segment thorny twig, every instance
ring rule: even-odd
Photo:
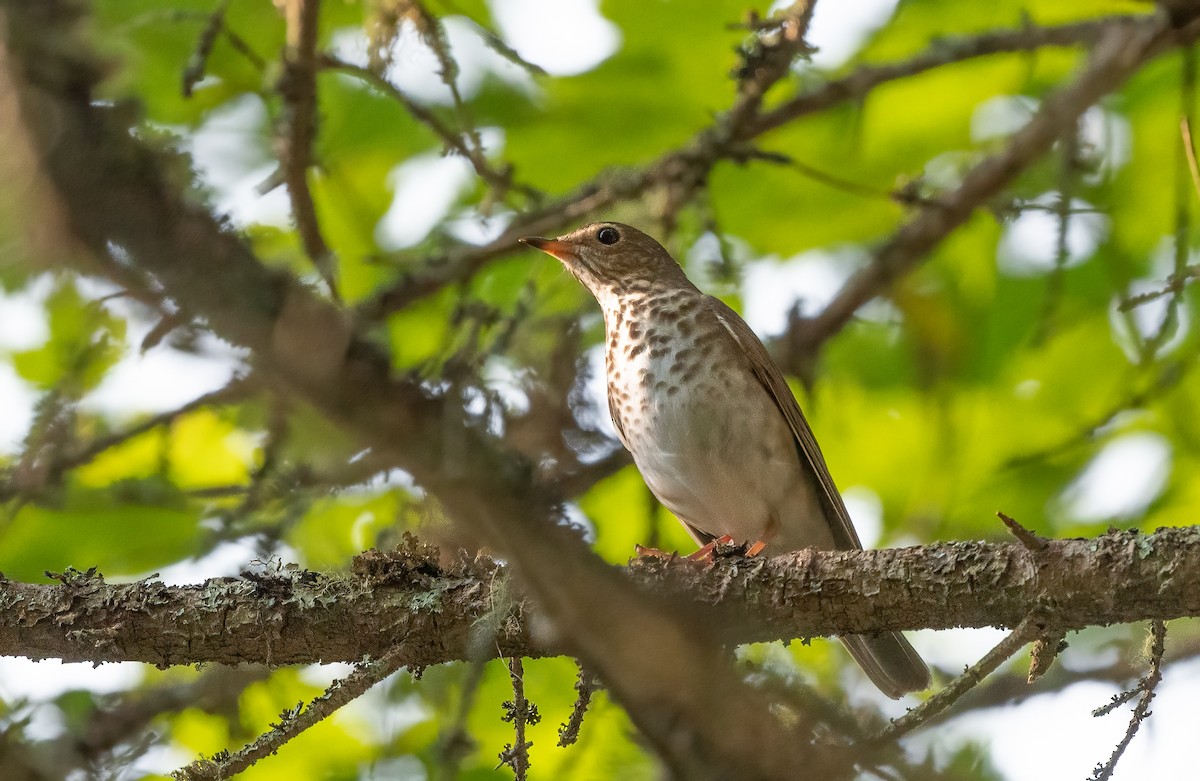
[[[1064,133],[1060,142],[1062,158],[1059,171],[1057,194],[1053,206],[1057,224],[1053,265],[1047,277],[1043,304],[1031,342],[1035,346],[1044,344],[1053,329],[1055,316],[1065,289],[1067,264],[1070,259],[1069,233],[1073,212],[1071,205],[1080,169],[1079,149],[1080,149],[1078,118]]]
[[[1116,765],[1136,734],[1142,722],[1150,716],[1149,706],[1155,695],[1156,688],[1162,677],[1162,661],[1165,649],[1165,623],[1161,620],[1154,620],[1151,624],[1151,639],[1149,653],[1149,670],[1146,676],[1141,679],[1135,689],[1114,696],[1113,701],[1093,712],[1094,716],[1098,717],[1109,714],[1117,707],[1140,693],[1140,699],[1135,707],[1125,734],[1114,750],[1107,762],[1097,765],[1091,777],[1091,781],[1106,781],[1112,776]]]

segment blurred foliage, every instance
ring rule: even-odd
[[[1170,53],[1086,115],[1076,132],[935,250],[927,262],[829,343],[803,401],[838,483],[877,499],[881,544],[1005,536],[991,513],[1000,509],[1045,534],[1093,534],[1109,525],[1143,528],[1192,523],[1200,497],[1200,380],[1194,371],[1200,298],[1190,288],[1123,313],[1120,301],[1156,289],[1196,255],[1196,192],[1187,176],[1178,125],[1192,98],[1184,54]],[[181,329],[143,355],[137,340],[158,322],[154,313],[88,280],[0,258],[0,285],[40,307],[44,327],[33,344],[1,349],[14,381],[38,397],[26,439],[6,449],[7,503],[0,518],[0,568],[8,577],[37,581],[44,570],[97,567],[109,578],[139,578],[166,568],[196,580],[210,574],[204,557],[222,543],[244,542],[244,552],[335,570],[368,546],[390,543],[406,527],[452,542],[434,503],[399,475],[383,474],[307,408],[255,393],[172,415],[126,437],[150,413],[91,402],[92,395],[157,352],[230,355]],[[738,251],[720,270],[691,262],[689,270],[735,304],[759,298],[740,283],[748,266],[821,265],[845,279],[912,211],[891,194],[950,189],[1080,63],[1077,50],[1048,49],[963,62],[883,85],[866,98],[803,117],[763,137],[761,146],[798,164],[721,164],[666,241],[684,259],[715,229]],[[485,36],[505,33],[493,3],[430,3],[463,49],[451,52],[474,74],[460,113],[445,96],[418,98],[451,124],[467,115],[498,139],[488,152],[495,162],[513,164],[514,179],[551,195],[563,194],[613,167],[642,165],[685,143],[731,103],[748,2],[606,0],[598,9],[620,35],[612,55],[578,75],[532,76],[485,47]],[[166,133],[195,158],[199,188],[242,229],[264,262],[312,277],[296,236],[268,182],[276,164],[282,17],[270,0],[94,0],[91,41],[111,63],[105,98],[138,105],[147,133]],[[463,406],[539,463],[595,458],[616,445],[602,435],[606,411],[585,380],[603,330],[594,306],[574,281],[546,259],[524,252],[394,313],[373,333],[397,369],[461,388]],[[398,103],[356,76],[332,70],[321,73],[313,197],[348,303],[367,299],[463,237],[480,236],[532,201],[517,193],[497,195],[442,166],[442,141]],[[496,756],[513,735],[499,717],[511,691],[503,665],[407,671],[245,774],[246,779],[512,778]],[[950,36],[1147,10],[1130,2],[904,0],[877,21],[852,59],[829,70],[800,61],[767,104],[856,68],[908,58]],[[532,735],[532,779],[655,778],[661,772],[621,710],[597,693],[577,745],[556,749],[557,729],[572,709],[576,669],[568,659],[527,663],[526,692],[544,716]],[[240,747],[297,702],[319,694],[315,673],[281,670],[243,690],[232,712],[187,708],[153,722],[173,761]],[[629,468],[597,483],[576,501],[605,560],[621,564],[639,543],[686,550],[692,543]],[[326,0],[320,44],[347,60],[366,53],[370,40],[391,56],[382,74],[401,78],[428,57],[397,0]],[[832,643],[742,648],[747,669],[804,682],[836,702],[847,703],[845,656]],[[396,193],[414,188],[449,191],[435,225],[404,247],[381,237]],[[938,755],[945,777],[997,779],[986,746],[963,742]],[[1116,480],[1091,468],[1110,445],[1149,434],[1166,458],[1126,458]],[[180,87],[218,5],[225,17],[190,97]],[[657,203],[650,198],[609,214],[659,233]],[[78,696],[39,706],[80,721]],[[1080,512],[1080,491],[1111,502],[1112,512]],[[23,724],[24,705],[0,713],[7,730]],[[18,216],[5,196],[0,231],[11,233]],[[118,443],[82,459],[88,444],[112,436]],[[120,778],[141,778],[139,751]],[[150,673],[137,692],[164,684],[165,674]],[[549,436],[522,437],[550,420]],[[1091,210],[1065,215],[1061,202]]]

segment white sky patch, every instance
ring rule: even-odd
[[[81,402],[81,408],[117,416],[126,416],[136,413],[156,413],[174,409],[208,392],[219,389],[228,383],[239,363],[231,353],[222,354],[222,344],[211,338],[204,338],[200,342],[212,344],[213,350],[207,354],[184,353],[161,345],[143,354],[134,348],[109,372],[99,386]]]
[[[49,699],[75,689],[85,689],[98,693],[112,693],[128,689],[141,681],[144,673],[142,665],[134,662],[106,663],[96,667],[89,663],[64,663],[56,659],[49,659],[35,662],[23,657],[0,657],[0,700],[11,702],[19,699],[42,700]]]
[[[852,486],[841,492],[844,502],[864,547],[869,548],[877,547],[882,533],[883,523],[883,510],[882,503],[876,493],[866,486]]]
[[[0,409],[4,410],[0,417],[0,455],[10,455],[18,452],[33,420],[33,410],[38,396],[30,386],[21,379],[9,362],[0,363]]]
[[[1041,275],[1053,269],[1056,261],[1059,226],[1059,216],[1042,208],[1024,212],[1006,226],[998,247],[998,258],[1002,271],[1017,276]],[[1066,267],[1077,265],[1091,256],[1108,233],[1109,221],[1105,215],[1093,212],[1070,214],[1066,234]],[[1054,207],[1058,194],[1045,194],[1034,199],[1034,203],[1047,207]],[[1083,210],[1092,208],[1091,204],[1079,199],[1071,199],[1072,210]]]
[[[530,407],[530,402],[523,383],[523,370],[514,366],[510,360],[499,356],[493,356],[485,362],[482,373],[485,384],[493,391],[499,395],[502,402],[508,410],[518,415],[526,414]]]
[[[1101,163],[1097,170],[1084,175],[1085,182],[1093,183],[1122,167],[1131,159],[1132,141],[1132,132],[1128,120],[1119,114],[1104,109],[1098,106],[1092,106],[1080,118],[1080,140],[1086,149],[1092,149],[1098,156]]]
[[[809,43],[817,48],[811,60],[818,67],[833,69],[841,65],[851,58],[866,42],[870,35],[889,20],[899,0],[855,0],[852,12],[843,3],[817,3],[806,39]],[[772,13],[791,4],[790,0],[782,0],[771,7]]]
[[[1165,438],[1155,433],[1139,432],[1118,437],[1105,446],[1076,479],[1064,490],[1062,498],[1067,515],[1072,519],[1085,522],[1095,522],[1111,519],[1132,517],[1142,513],[1151,502],[1160,495],[1166,484],[1171,462],[1171,446]]]
[[[462,242],[477,245],[489,243],[499,238],[512,222],[515,213],[501,207],[495,207],[490,214],[483,214],[476,210],[469,210],[453,217],[443,223],[450,234]]]
[[[383,249],[394,250],[420,243],[445,216],[463,190],[471,184],[475,175],[471,164],[461,157],[430,153],[413,157],[392,170],[388,178],[393,190],[393,201],[376,226],[376,240]],[[503,132],[494,128],[481,128],[479,132],[484,151],[490,152],[503,146]]]
[[[1089,710],[1107,703],[1118,688],[1110,684],[1087,682],[1069,687],[1059,695],[1035,696],[1017,706],[982,710],[931,730],[919,730],[911,735],[914,747],[941,744],[950,748],[969,738],[986,746],[1003,779],[1039,779],[1086,778],[1095,765],[1106,761],[1126,730],[1132,703],[1102,718],[1092,718]],[[1153,706],[1153,716],[1145,722],[1118,765],[1116,779],[1187,778],[1194,763],[1194,693],[1200,682],[1200,665],[1194,662],[1166,666]],[[944,751],[937,751],[941,767],[949,758]]]
[[[156,569],[157,575],[154,579],[170,586],[194,584],[210,578],[237,576],[258,557],[258,549],[248,540],[228,540],[218,544],[210,551],[199,558],[181,560],[170,565]],[[110,582],[135,582],[155,573],[149,572],[124,579],[110,578]],[[297,560],[293,556],[290,561]]]
[[[259,192],[259,188],[278,167],[264,141],[262,130],[269,120],[265,107],[258,96],[247,94],[214,109],[194,133],[184,135],[198,173],[215,194],[215,208],[240,226],[259,224],[288,227],[291,223],[289,198],[285,187],[280,186],[265,194]]]
[[[788,311],[799,301],[801,314],[812,315],[820,311],[833,297],[855,268],[844,257],[825,251],[811,251],[782,262],[761,259],[746,266],[743,284],[744,306],[743,318],[759,336],[779,334],[785,329]]]
[[[46,313],[43,307],[45,299],[54,285],[53,276],[49,274],[42,274],[33,279],[21,290],[9,292],[0,289],[0,352],[29,350],[41,346],[49,337],[49,332]]]
[[[541,67],[552,75],[565,76],[574,75],[591,70],[617,51],[621,42],[621,30],[601,15],[594,0],[490,0],[489,7],[504,40],[525,60]]]
[[[998,95],[981,102],[976,108],[972,116],[970,127],[972,140],[977,143],[983,141],[1008,136],[1027,124],[1039,107],[1040,103],[1036,98],[1022,95]]]

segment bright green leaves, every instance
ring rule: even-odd
[[[665,508],[661,507],[649,492],[636,469],[628,467],[594,486],[580,501],[579,507],[593,523],[595,536],[594,549],[606,560],[615,564],[623,564],[636,556],[635,545],[648,545],[667,551],[689,552],[697,546],[683,528]]]
[[[3,544],[0,548],[0,570],[11,578],[40,583],[44,571],[61,571],[69,567],[85,569],[95,566],[105,575],[112,576],[147,574],[197,552],[201,537],[198,514],[191,509],[166,507],[160,504],[140,505],[119,494],[108,491],[73,492],[67,507],[57,508],[27,505],[3,526]]]
[[[86,301],[71,281],[59,280],[46,300],[45,307],[50,337],[41,347],[16,353],[12,357],[13,366],[24,380],[44,390],[56,389],[70,397],[76,398],[94,388],[121,356],[125,348],[125,322],[111,314],[99,303]]]
[[[510,130],[506,153],[522,172],[536,172],[536,182],[549,192],[562,192],[609,166],[646,163],[665,148],[683,143],[733,98],[734,86],[728,75],[737,62],[734,49],[744,39],[744,32],[726,30],[725,24],[743,20],[746,4],[734,2],[707,3],[703,14],[685,2],[604,2],[600,11],[620,28],[621,42],[618,51],[593,70],[576,76],[539,81],[545,94],[536,112],[520,107],[509,116],[497,115]]]
[[[401,523],[400,511],[408,498],[397,491],[388,492],[359,495],[348,494],[317,501],[288,534],[289,543],[303,553],[305,566],[315,569],[325,569],[345,566],[352,556],[378,544],[381,533]]]

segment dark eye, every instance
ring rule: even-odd
[[[606,226],[601,228],[596,235],[598,241],[603,244],[608,245],[612,245],[616,243],[620,240],[620,234],[615,228]]]

